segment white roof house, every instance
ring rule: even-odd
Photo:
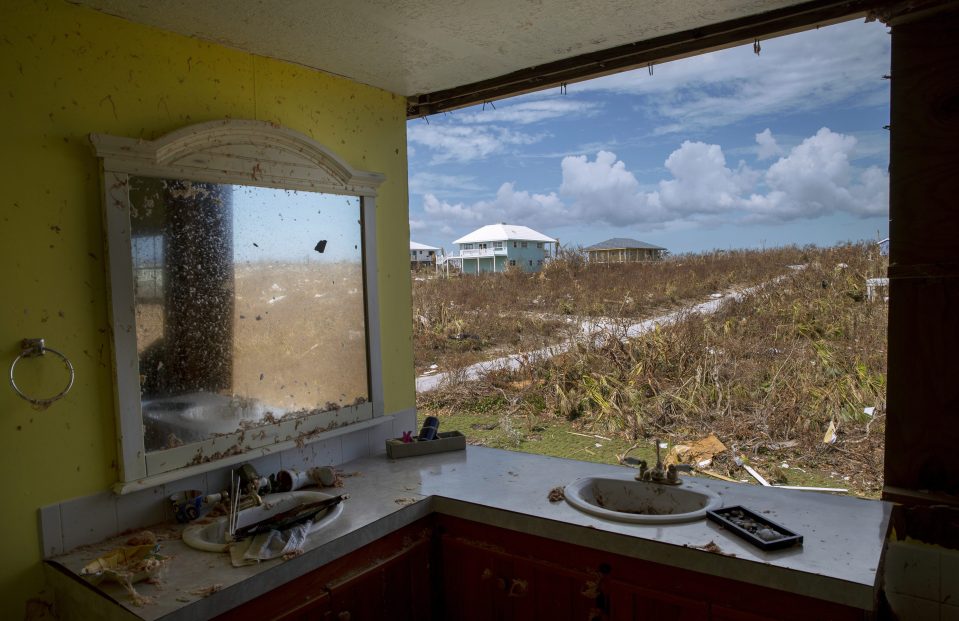
[[[503,223],[484,226],[454,241],[455,244],[515,240],[520,241],[550,242],[555,244],[558,240],[551,238],[528,227],[517,225],[511,225]]]
[[[459,247],[459,254],[447,258],[466,273],[501,272],[512,267],[527,272],[537,272],[551,256],[550,244],[559,244],[557,240],[525,226],[500,223],[484,226],[454,241]]]

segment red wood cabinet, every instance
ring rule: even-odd
[[[517,620],[584,621],[757,621],[765,619],[800,621],[815,619],[862,621],[870,616],[863,611],[771,589],[625,557],[603,551],[493,527],[437,514],[407,527],[313,571],[220,617],[229,620],[324,621],[361,621],[385,619],[401,621],[505,621]]]
[[[508,553],[483,542],[475,542],[445,535],[441,538],[442,596],[442,618],[449,621],[481,621],[494,619],[511,620],[547,619],[556,621],[589,619],[595,601],[582,594],[591,578],[587,574]]]
[[[448,516],[436,516],[440,548],[441,618],[456,621],[480,621],[522,619],[594,621],[757,621],[764,619],[799,621],[814,619],[862,621],[870,616],[864,611],[785,592],[608,553],[594,549],[492,527]]]
[[[219,617],[223,621],[378,621],[382,619],[401,621],[431,621],[434,606],[430,586],[433,580],[431,573],[431,556],[432,528],[426,519],[372,543],[346,556],[314,570]]]
[[[706,621],[710,618],[708,604],[704,601],[691,597],[683,597],[641,587],[625,582],[610,579],[602,586],[608,603],[606,617],[599,617],[611,621],[653,620],[658,621]]]

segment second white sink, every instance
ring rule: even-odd
[[[589,477],[576,480],[565,487],[565,499],[579,510],[607,519],[624,522],[650,524],[677,523],[697,520],[705,517],[707,510],[714,510],[722,507],[722,501],[718,495],[698,483],[687,478],[678,486],[636,480],[631,473],[621,476]]]

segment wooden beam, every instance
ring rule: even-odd
[[[959,462],[956,457],[959,440],[959,392],[955,386],[959,371],[959,265],[956,259],[956,240],[959,236],[959,211],[955,197],[959,194],[959,82],[959,47],[954,43],[959,29],[959,3],[952,3],[953,11],[893,23],[890,164],[890,238],[887,411],[884,497],[914,504],[921,496],[933,503],[959,505]]]
[[[418,117],[521,94],[699,54],[773,36],[779,36],[863,16],[887,4],[877,0],[814,0],[802,4],[725,22],[610,48],[519,70],[505,75],[452,88],[408,97],[407,118]]]

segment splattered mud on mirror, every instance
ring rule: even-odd
[[[133,261],[137,350],[146,451],[157,451],[257,427],[369,400],[360,209],[359,198],[238,185],[226,185],[130,176],[131,246]]]

